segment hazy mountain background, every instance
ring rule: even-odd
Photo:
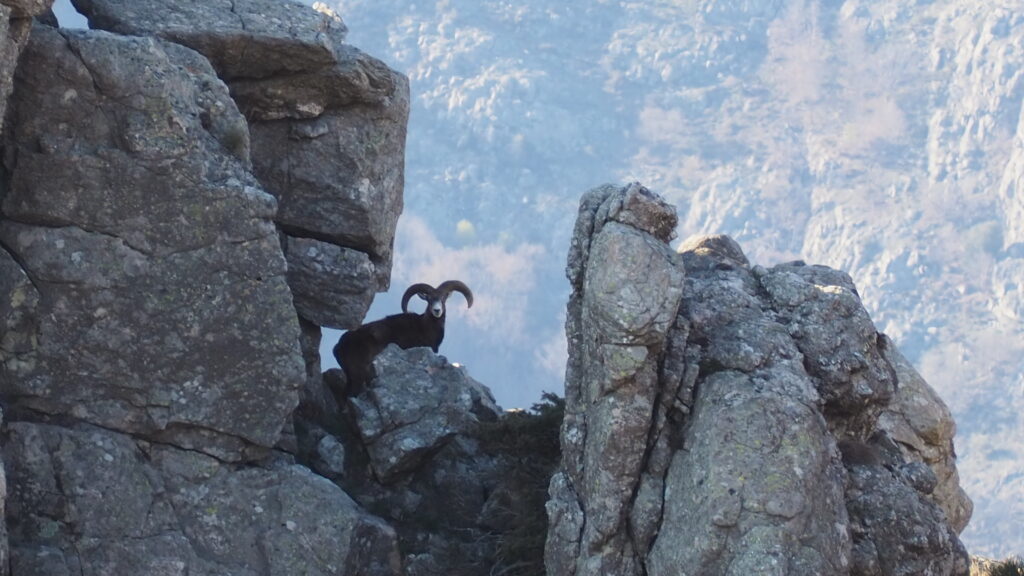
[[[461,278],[473,288],[477,303],[467,312],[458,294],[449,301],[449,326],[442,352],[492,388],[503,407],[528,406],[545,390],[562,392],[565,346],[562,323],[569,289],[563,273],[578,197],[600,183],[638,180],[678,205],[681,235],[726,232],[739,241],[752,261],[768,265],[797,258],[850,272],[879,329],[890,335],[953,409],[959,426],[957,446],[962,483],[977,504],[973,521],[962,536],[972,553],[999,557],[1024,551],[1024,202],[1024,12],[1018,0],[957,1],[949,0],[656,0],[584,2],[459,0],[332,0],[324,2],[347,21],[350,41],[410,76],[413,96],[407,151],[406,210],[399,224],[392,292],[378,298],[369,318],[396,312],[401,291],[414,282]],[[338,332],[325,331],[324,360]]]

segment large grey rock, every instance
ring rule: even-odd
[[[700,391],[686,440],[689,449],[675,453],[665,483],[663,521],[647,565],[648,574],[660,576],[679,574],[843,574],[849,567],[849,535],[835,527],[847,524],[842,488],[842,469],[837,462],[825,422],[814,408],[814,393],[808,378],[796,378],[786,369],[762,369],[750,374],[728,369],[701,380]]]
[[[292,290],[296,308],[301,317],[319,326],[328,326],[338,328],[354,328],[360,325],[378,288],[374,264],[365,253],[316,240],[286,236],[284,240],[284,251],[289,264],[287,278]]]
[[[846,490],[853,542],[853,564],[850,574],[861,576],[880,574],[906,576],[925,574],[939,576],[958,574],[966,575],[969,571],[969,556],[943,512],[922,493],[898,479],[894,474],[882,466],[854,465],[849,468],[849,478]]]
[[[16,354],[5,352],[1,388],[14,409],[64,415],[232,459],[248,458],[253,448],[273,446],[296,403],[303,372],[295,314],[285,276],[285,264],[272,220],[276,203],[247,172],[248,146],[246,124],[206,60],[187,48],[154,39],[36,28],[24,53],[7,127],[6,162],[12,178],[3,202],[0,242],[15,254],[39,294],[34,327],[21,320],[14,345]],[[30,306],[34,297],[22,282],[21,307]]]
[[[955,533],[970,506],[956,484],[951,421],[936,397],[871,322],[848,275],[827,268],[793,263],[769,269],[751,265],[736,242],[720,235],[691,238],[681,244],[679,256],[665,255],[671,232],[670,208],[635,184],[625,188],[606,186],[584,194],[568,260],[572,291],[566,328],[569,345],[562,469],[551,481],[546,566],[557,575],[835,575],[965,574],[964,550]],[[867,461],[885,481],[865,481],[861,470]]]
[[[19,422],[9,424],[4,443],[4,459],[9,462],[11,490],[8,506],[12,574],[110,574],[284,576],[296,574],[392,576],[402,574],[394,531],[380,520],[365,513],[336,486],[298,466],[284,464],[268,469],[232,466],[198,453],[135,440],[128,436],[84,425],[68,428]]]
[[[404,146],[409,102],[407,78],[344,42],[344,26],[334,14],[316,11],[295,1],[241,0],[203,3],[154,0],[76,0],[75,5],[89,17],[91,26],[128,34],[156,35],[193,48],[209,58],[251,124],[253,169],[265,188],[278,198],[280,207],[275,220],[287,234],[319,240],[364,252],[374,264],[372,290],[385,290],[389,285],[394,231],[401,211],[404,180]],[[306,299],[299,311],[309,320],[333,327],[350,328],[359,323],[351,319],[351,310],[368,307],[373,295],[362,289],[328,305]],[[351,265],[351,257],[321,251],[321,255],[339,258],[317,282],[320,286]],[[289,265],[308,270],[313,264],[303,251],[289,251]],[[315,287],[294,284],[305,278],[291,277],[296,294],[315,294]]]
[[[682,295],[683,273],[679,259],[666,245],[676,221],[674,208],[644,188],[636,184],[621,189],[607,185],[584,195],[569,257],[568,276],[573,287],[566,330],[569,343],[563,447],[565,476],[553,481],[562,499],[549,504],[554,520],[545,556],[547,566],[558,566],[568,574],[638,574],[646,551],[636,550],[631,534],[650,530],[653,516],[630,518],[632,504],[640,486],[650,438],[661,433],[651,422],[662,399],[657,385],[661,360]]]
[[[391,344],[373,361],[377,377],[367,391],[349,401],[360,438],[370,458],[370,462],[376,477],[385,484],[396,479],[401,474],[417,469],[425,458],[436,453],[458,434],[468,434],[478,422],[495,420],[500,412],[489,390],[467,376],[465,369],[450,365],[444,357],[435,355],[429,348],[413,348],[405,351]]]
[[[388,288],[395,227],[403,206],[402,200],[405,132],[407,112],[407,86],[402,78],[396,76],[394,102],[386,109],[362,105],[349,109],[330,109],[316,118],[251,124],[255,175],[279,198],[280,208],[277,221],[286,232],[313,237],[367,253],[375,265],[379,291]]]
[[[501,455],[488,451],[480,437],[481,428],[496,426],[501,414],[488,389],[469,377],[464,367],[453,366],[427,348],[400,349],[392,345],[374,360],[377,377],[370,386],[355,397],[347,393],[342,371],[332,370],[324,375],[341,406],[341,413],[313,408],[298,422],[300,457],[321,474],[334,480],[363,507],[388,521],[398,532],[406,576],[441,574],[486,574],[496,565],[497,528],[488,524],[488,505],[510,477],[509,468],[502,468]],[[322,408],[335,400],[310,396],[309,403]]]
[[[253,176],[249,127],[208,60],[180,41],[38,28],[20,69],[5,138],[6,175],[0,238],[0,388],[14,421],[4,427],[4,456],[10,465],[11,562],[0,545],[0,564],[19,574],[288,575],[292,574],[397,575],[403,572],[394,529],[367,513],[333,484],[290,461],[299,451],[299,418],[291,419],[300,391],[321,417],[338,416],[333,398],[323,397],[318,354],[319,326],[296,318],[282,249],[293,248],[301,314],[332,325],[357,324],[375,290],[386,283],[390,264],[384,257],[305,238],[328,235],[291,226],[305,237],[280,237],[273,220],[280,204]],[[268,85],[248,91],[255,103],[285,84],[277,74],[302,70],[319,83],[296,78],[295,93],[274,102],[304,112],[313,109],[300,102],[314,88],[330,92],[325,105],[383,106],[360,82],[360,69],[339,64],[336,52],[393,75],[379,63],[341,45],[340,22],[310,15],[303,6],[290,15],[272,14],[281,4],[163,3],[192,28],[212,12],[234,11],[245,31],[224,45],[218,37],[196,46],[218,53],[217,72],[223,74],[234,62],[268,76]],[[315,447],[324,471],[341,478],[348,464],[343,444],[324,434]],[[322,287],[355,279],[360,286],[315,300]],[[317,139],[325,132],[298,126],[293,137]],[[381,149],[368,126],[358,144]],[[295,46],[287,37],[320,44],[319,51]],[[354,115],[332,125],[351,127]],[[123,5],[127,14],[144,3]]]
[[[828,410],[852,414],[886,403],[892,398],[896,384],[892,368],[883,356],[877,341],[877,331],[867,314],[852,282],[847,274],[821,266],[784,265],[775,267],[761,278],[761,283],[767,291],[778,321],[785,325],[804,358],[805,366],[815,382]]]
[[[347,29],[340,19],[330,13],[318,12],[295,0],[215,0],[204,2],[168,2],[156,0],[72,0],[76,9],[88,17],[91,27],[129,35],[143,36],[156,34],[178,43],[190,46],[206,55],[216,66],[219,74],[228,77],[264,77],[313,71],[334,62],[333,51],[335,46],[343,43]]]

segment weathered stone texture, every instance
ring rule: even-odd
[[[958,533],[966,527],[973,510],[973,503],[960,485],[953,442],[956,426],[949,410],[941,399],[888,338],[883,336],[883,353],[893,368],[898,385],[895,398],[880,415],[878,425],[897,445],[907,460],[926,463],[937,477],[937,486],[929,496],[943,511],[954,530]]]
[[[750,264],[737,243],[725,236],[696,237],[683,242],[677,255],[664,256],[672,226],[671,209],[636,184],[623,188],[605,186],[584,195],[568,260],[568,275],[573,288],[566,328],[569,343],[562,467],[550,484],[549,529],[545,559],[549,572],[567,576],[604,574],[665,576],[966,574],[966,558],[956,533],[969,515],[969,501],[957,484],[952,447],[952,422],[941,402],[871,322],[848,275],[823,267],[792,263],[768,269]],[[866,462],[875,476],[863,476]]]
[[[409,103],[408,79],[343,41],[345,26],[335,14],[318,12],[298,3],[267,0],[175,3],[158,0],[76,0],[75,4],[89,19],[93,27],[129,34],[160,36],[194,49],[206,56],[231,90],[231,94],[250,123],[253,170],[263,187],[280,201],[276,221],[285,234],[327,242],[349,250],[322,250],[311,256],[308,250],[288,250],[288,264],[304,272],[288,276],[292,287],[300,299],[299,314],[322,326],[351,329],[360,323],[354,312],[367,309],[375,292],[388,289],[395,228],[403,206],[404,149]],[[350,292],[336,295],[340,300],[321,302],[309,296],[341,274],[359,281]],[[363,263],[354,263],[351,249],[364,253],[372,265],[372,276],[366,277]],[[307,284],[311,273],[323,273],[313,284]]]
[[[943,512],[934,504],[923,497],[930,491],[923,493],[882,466],[849,466],[846,494],[853,540],[853,565],[850,573],[859,576],[867,576],[877,574],[906,576],[927,574],[936,576],[967,575],[969,570],[969,556]],[[932,473],[930,486],[934,486],[935,477]],[[931,473],[926,467],[922,472]]]
[[[334,62],[333,50],[344,42],[347,29],[340,19],[329,13],[316,12],[297,0],[212,0],[204,2],[169,2],[157,0],[72,0],[76,9],[89,18],[91,27],[134,36],[159,35],[178,43],[191,46],[208,57],[221,73],[229,77],[262,77],[318,70]]]
[[[375,385],[359,396],[352,398],[350,403],[361,440],[367,451],[375,476],[385,484],[394,480],[398,474],[419,468],[424,458],[436,452],[457,434],[469,432],[477,422],[497,420],[499,410],[488,390],[467,376],[465,369],[452,366],[441,356],[437,356],[428,348],[414,348],[404,351],[391,344],[373,361],[377,376]]]
[[[39,295],[17,263],[13,261],[8,253],[0,245],[0,365],[13,355],[29,351],[34,345],[33,339],[36,335],[34,314]],[[27,40],[32,27],[32,18],[49,10],[52,0],[1,0],[0,5],[0,130],[3,126],[8,99],[13,89],[13,76],[22,50]],[[6,523],[0,520],[0,568],[9,566]],[[7,488],[3,465],[0,461],[0,518],[4,518]]]
[[[568,549],[578,547],[579,557],[566,557],[562,543],[551,540],[544,557],[549,564],[571,569],[567,574],[632,574],[638,572],[645,551],[636,551],[627,525],[633,496],[641,481],[649,435],[653,435],[651,419],[658,399],[659,363],[682,296],[683,271],[678,258],[666,245],[675,223],[675,210],[641,186],[634,184],[623,189],[602,187],[584,196],[569,258],[569,277],[574,289],[569,306],[567,334],[570,343],[563,442],[565,477],[558,480],[566,502],[550,504],[558,519],[569,524],[551,526],[552,533],[578,538]],[[586,519],[583,527],[572,524],[581,518]],[[573,510],[575,501],[583,506],[579,511]],[[641,276],[651,282],[636,282]]]
[[[6,162],[12,178],[3,202],[0,242],[15,255],[39,294],[34,326],[21,325],[15,332],[17,351],[4,357],[2,390],[15,409],[68,415],[114,429],[141,434],[232,459],[247,458],[248,446],[272,446],[295,405],[303,374],[296,319],[285,277],[285,264],[272,220],[276,203],[245,170],[246,140],[231,140],[231,134],[246,134],[245,123],[207,61],[191,50],[158,40],[37,27],[24,54],[6,140]],[[20,307],[29,306],[34,299],[23,285]]]
[[[7,101],[13,89],[13,76],[22,50],[28,39],[32,26],[32,18],[48,12],[53,0],[2,0],[0,4],[0,128],[2,128],[6,112]]]
[[[826,410],[851,415],[872,407],[877,414],[877,407],[892,399],[896,382],[891,367],[883,357],[876,340],[877,332],[861,302],[852,281],[847,274],[821,266],[783,265],[775,267],[759,279],[767,292],[777,320],[785,326],[804,357],[804,364],[826,404]]]
[[[296,308],[301,317],[319,326],[331,325],[354,326],[361,323],[378,288],[375,276],[375,266],[365,253],[316,240],[286,236],[283,241],[285,255],[289,263],[287,276],[293,295]]]
[[[19,574],[289,575],[294,574],[386,576],[404,573],[396,532],[326,479],[292,463],[292,455],[308,450],[314,418],[340,425],[338,405],[322,385],[318,351],[320,325],[350,327],[359,324],[375,292],[388,286],[394,229],[400,210],[408,85],[404,77],[345,43],[342,21],[296,2],[234,0],[229,2],[77,1],[92,25],[127,35],[36,27],[20,64],[4,137],[5,182],[0,207],[0,390],[12,421],[4,424],[2,446],[10,473],[9,521],[11,554],[0,545],[0,564]],[[475,385],[479,397],[462,406],[463,387],[444,400],[479,412],[451,418],[447,429],[406,454],[393,450],[402,463],[455,451],[456,435],[495,408],[487,390]],[[313,447],[317,469],[339,481],[365,452],[350,458],[342,441],[322,430]],[[455,495],[447,494],[433,505],[432,521],[438,521]],[[11,22],[20,26],[3,51],[26,39],[29,22]],[[442,460],[452,473],[467,462],[459,454]],[[15,68],[0,51],[0,77]],[[0,0],[0,17],[6,25],[11,2]],[[443,381],[455,368],[434,361]],[[308,410],[292,420],[300,394]],[[439,491],[451,483],[422,480]]]
[[[467,375],[465,368],[453,366],[427,348],[400,349],[391,345],[374,360],[377,373],[372,385],[355,397],[339,393],[341,415],[323,414],[303,422],[300,433],[300,456],[322,474],[333,479],[362,506],[392,524],[398,533],[406,576],[426,576],[434,574],[485,574],[494,566],[495,535],[502,529],[488,524],[488,509],[495,507],[490,497],[501,494],[507,474],[501,472],[498,455],[485,452],[478,438],[480,426],[498,420],[502,414],[487,389]],[[345,378],[337,371],[325,375],[326,379]]]
[[[283,464],[268,469],[235,467],[195,452],[135,440],[128,436],[81,424],[69,428],[20,422],[8,424],[3,456],[9,465],[12,490],[8,504],[12,574],[110,574],[283,576],[295,574],[395,576],[402,573],[393,529],[364,512],[336,486],[299,466]]]

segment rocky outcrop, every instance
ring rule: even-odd
[[[436,355],[428,348],[414,348],[405,353],[396,346],[391,345],[375,359],[374,364],[379,384],[366,393],[351,399],[350,406],[360,440],[367,452],[374,477],[384,484],[392,483],[401,473],[419,469],[425,457],[438,450],[458,434],[467,434],[479,422],[496,420],[500,412],[489,390],[467,376],[464,368],[453,367],[442,357]]]
[[[647,190],[635,184],[622,191],[608,186],[584,195],[569,256],[568,276],[573,287],[566,330],[569,344],[563,448],[564,476],[553,481],[552,506],[563,515],[553,517],[553,534],[571,533],[573,539],[565,543],[552,540],[545,558],[548,571],[559,574],[630,574],[639,572],[641,559],[636,553],[632,535],[653,531],[652,516],[631,518],[631,510],[647,455],[646,447],[656,406],[671,400],[674,394],[661,398],[657,384],[662,353],[667,346],[682,294],[682,269],[667,243],[676,223],[675,209],[657,201]],[[587,266],[591,262],[621,262],[621,266]],[[572,502],[581,502],[581,510],[572,510]],[[642,277],[650,282],[625,281]],[[591,466],[587,462],[602,462],[605,466]],[[626,527],[639,522],[644,526]]]
[[[316,52],[265,39],[286,24],[285,36],[323,38],[322,17],[304,7],[291,6],[263,26],[248,21],[237,62],[258,56],[273,74],[270,52],[293,69],[327,74],[335,82],[369,80],[356,65],[341,64],[335,53],[371,62],[376,90],[395,90],[394,107],[381,113],[353,87],[343,105],[332,100],[321,118],[337,112],[339,125],[300,137],[369,152],[351,161],[369,183],[355,193],[368,214],[374,201],[391,221],[375,228],[373,241],[354,248],[338,246],[347,240],[275,221],[287,199],[254,176],[255,137],[215,62],[172,38],[35,28],[19,63],[4,134],[4,183],[0,207],[0,391],[6,411],[1,444],[8,469],[6,511],[12,574],[344,574],[397,575],[403,571],[396,532],[327,480],[294,463],[298,437],[291,423],[298,401],[317,385],[319,327],[311,322],[359,322],[373,293],[386,283],[394,222],[400,209],[401,179],[394,177],[394,159],[372,156],[373,150],[401,148],[405,80],[349,46]],[[343,286],[341,303],[322,300],[321,287],[331,280],[364,286]],[[346,458],[338,443],[322,442],[320,455],[340,469]],[[294,147],[282,152],[296,165],[317,150]],[[354,220],[347,235],[364,239],[366,225]],[[334,168],[314,157],[322,178]],[[302,99],[294,93],[276,93],[282,102]],[[366,174],[388,173],[386,186]],[[349,142],[354,122],[363,141]],[[255,37],[264,38],[268,52],[259,53]],[[351,105],[357,110],[347,116],[337,107]]]
[[[489,525],[489,496],[498,493],[509,475],[498,454],[481,446],[480,427],[495,424],[502,414],[486,388],[468,376],[465,368],[453,366],[427,348],[400,349],[391,345],[373,361],[377,376],[368,388],[350,399],[340,392],[341,407],[332,407],[334,395],[319,396],[320,417],[302,419],[299,428],[300,454],[314,470],[334,480],[361,505],[388,521],[397,531],[407,576],[426,576],[432,574],[487,574],[495,564],[496,535],[502,531]],[[327,374],[328,382],[345,379],[337,369]]]
[[[562,468],[551,481],[546,566],[559,575],[789,574],[966,574],[966,554],[956,535],[969,504],[945,466],[952,466],[951,421],[934,394],[913,396],[916,407],[905,399],[925,385],[883,335],[877,334],[848,275],[827,268],[794,263],[768,269],[750,265],[737,243],[722,235],[684,241],[677,256],[667,248],[675,217],[673,208],[637,184],[621,188],[605,186],[584,195],[569,257],[568,273],[573,289],[566,329],[569,342]]]
[[[295,1],[262,0],[204,3],[151,0],[75,0],[76,7],[89,18],[90,26],[125,34],[158,36],[194,49],[209,59],[249,123],[253,171],[265,189],[279,200],[276,222],[286,236],[290,284],[300,316],[323,327],[350,328],[359,325],[376,291],[388,289],[395,227],[403,206],[404,151],[408,106],[408,83],[405,77],[344,42],[346,27],[332,12],[317,12]]]
[[[969,574],[969,557],[941,509],[926,498],[934,489],[937,480],[930,468],[918,462],[900,465],[891,470],[878,463],[847,459],[848,471],[846,495],[853,545],[851,574],[865,575],[874,574],[914,575],[927,574]]]
[[[393,576],[401,573],[393,529],[365,512],[335,486],[300,466],[284,464],[268,468],[239,468],[195,452],[142,441],[83,424],[67,427],[21,422],[9,424],[4,449],[12,488],[8,505],[12,574],[245,574],[358,574]]]
[[[956,426],[949,409],[888,338],[883,335],[883,354],[895,373],[899,386],[893,401],[888,404],[879,417],[878,428],[894,441],[906,460],[926,463],[936,476],[936,485],[930,494],[931,498],[943,511],[952,528],[959,534],[965,528],[972,515],[973,507],[972,501],[960,485],[953,442]]]
[[[209,64],[194,51],[156,39],[40,29],[35,30],[19,68],[5,145],[10,184],[4,197],[0,239],[31,280],[6,299],[23,309],[34,302],[33,322],[16,319],[5,331],[17,349],[4,357],[2,389],[12,411],[73,418],[233,460],[246,459],[250,450],[272,446],[295,406],[303,372],[296,322],[273,218],[275,202],[244,167],[248,152],[245,123]]]

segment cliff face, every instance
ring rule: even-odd
[[[408,116],[408,79],[345,42],[346,27],[333,13],[312,11],[294,2],[255,0],[233,2],[230,6],[154,1],[112,0],[75,0],[74,5],[90,19],[90,26],[122,34],[159,37],[195,50],[208,59],[248,122],[251,144],[251,168],[261,185],[279,201],[275,221],[284,234],[283,241],[296,305],[303,318],[323,327],[350,328],[359,325],[375,292],[389,287],[395,226],[403,205],[405,133]]]
[[[349,574],[398,574],[401,568],[395,531],[328,481],[295,462],[292,417],[301,395],[320,376],[316,353],[318,325],[351,326],[360,322],[374,293],[388,285],[394,228],[400,210],[408,90],[405,78],[344,42],[344,27],[338,19],[298,4],[265,2],[207,5],[81,2],[94,27],[115,31],[68,31],[37,25],[25,41],[29,20],[11,19],[5,50],[25,44],[6,103],[0,256],[0,389],[6,414],[3,439],[11,570],[13,574]],[[4,21],[17,11],[4,4]]]
[[[674,253],[666,245],[675,224],[675,209],[636,183],[621,189],[607,185],[583,196],[567,269],[573,290],[566,330],[569,343],[562,469],[552,480],[546,560],[549,573],[569,575],[628,574],[967,574],[967,556],[957,536],[970,517],[970,501],[958,486],[952,443],[953,425],[947,409],[871,322],[848,275],[828,268],[792,262],[769,269],[750,265],[739,246],[726,236],[695,237]]]
[[[6,358],[7,354],[27,350],[31,344],[22,337],[8,335],[9,329],[15,326],[25,335],[33,321],[30,313],[38,298],[23,270],[4,252],[0,251],[0,294],[10,295],[19,301],[0,300],[0,339],[0,358]],[[33,24],[33,17],[44,14],[49,8],[50,3],[31,0],[13,1],[0,3],[0,128],[2,128],[7,106],[7,100],[13,87],[12,81],[17,62]],[[9,566],[8,534],[5,521],[0,526],[0,566]],[[0,512],[6,517],[8,486],[5,470],[0,462]]]

